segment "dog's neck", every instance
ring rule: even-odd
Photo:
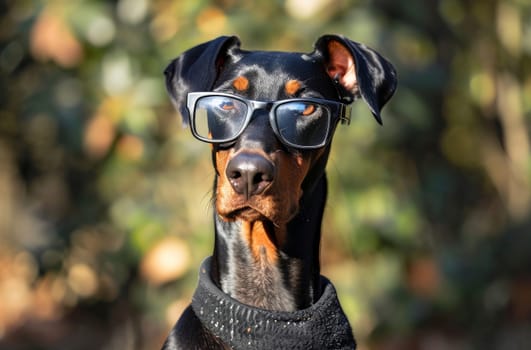
[[[288,224],[278,227],[267,221],[246,222],[240,221],[227,221],[215,214],[215,243],[212,264],[212,278],[222,291],[242,303],[269,310],[292,311],[308,307],[318,299],[321,293],[319,256],[320,232],[327,190],[325,173],[321,173],[312,188],[304,193],[301,199],[299,212]]]

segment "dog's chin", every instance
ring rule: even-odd
[[[267,214],[258,209],[254,208],[250,206],[245,206],[240,208],[236,209],[222,215],[227,221],[242,221],[249,222],[264,221],[268,221],[272,223],[276,226],[280,226],[288,222],[292,219],[294,215],[292,215],[285,217],[283,215]]]
[[[258,221],[273,221],[258,210],[250,207],[243,207],[231,211],[231,212],[224,214],[223,216],[230,221],[238,221],[238,220],[251,222]]]

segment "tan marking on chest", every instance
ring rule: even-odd
[[[273,264],[277,262],[278,258],[277,248],[269,236],[263,224],[261,221],[250,222],[242,222],[242,231],[244,238],[248,244],[254,257],[258,260],[265,257],[268,262]]]

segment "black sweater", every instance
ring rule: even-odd
[[[199,282],[192,300],[192,308],[204,327],[234,349],[251,349],[255,350],[264,349],[314,349],[355,350],[356,344],[349,323],[341,307],[334,287],[328,279],[321,277],[323,292],[318,301],[309,308],[292,312],[269,311],[242,304],[221,291],[212,281],[210,275],[210,258],[206,258],[200,269]]]

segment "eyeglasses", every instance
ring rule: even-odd
[[[275,134],[285,145],[300,149],[315,149],[325,146],[330,140],[338,121],[344,124],[350,124],[350,108],[345,104],[330,100],[314,98],[296,98],[270,102],[250,100],[230,94],[209,92],[194,92],[187,95],[187,107],[190,113],[192,134],[198,139],[205,142],[218,144],[229,143],[237,139],[249,124],[255,110],[261,109],[268,110],[270,124]]]

